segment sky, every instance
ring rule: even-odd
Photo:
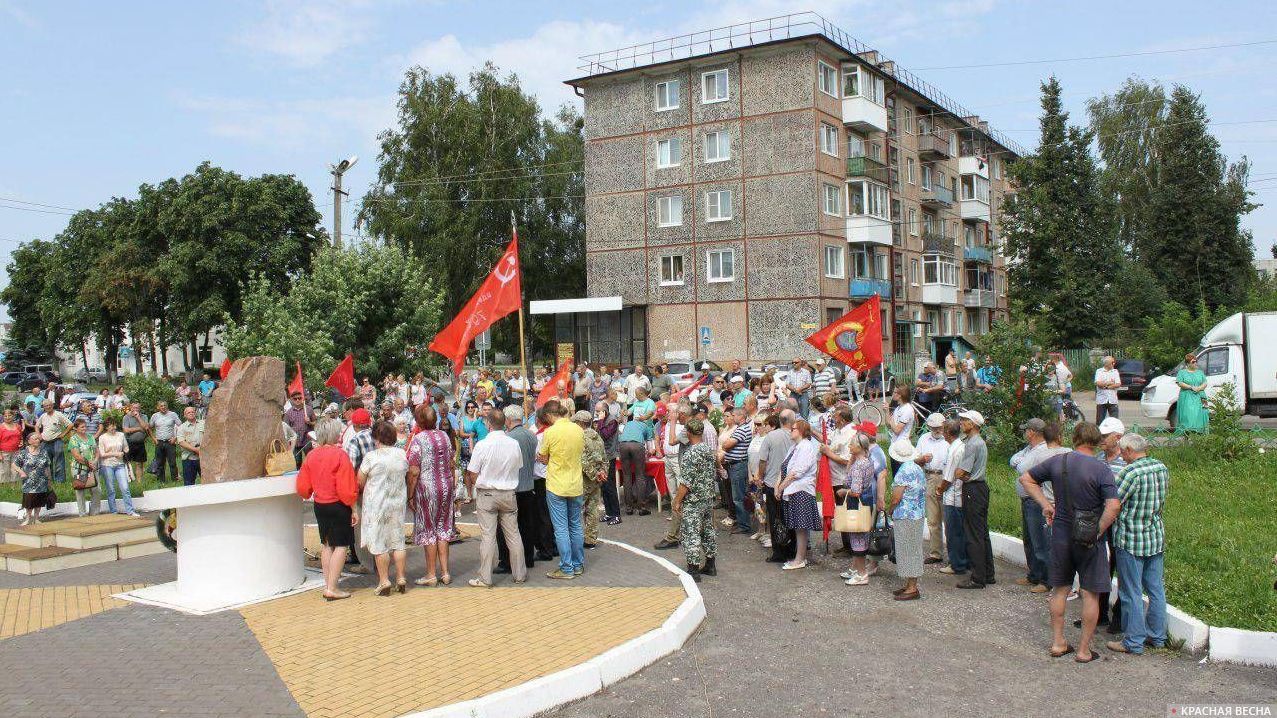
[[[138,185],[186,174],[206,160],[249,177],[269,172],[295,175],[309,187],[331,231],[330,164],[352,155],[361,158],[344,178],[353,199],[361,196],[377,173],[378,134],[396,123],[396,92],[405,69],[415,65],[463,76],[487,60],[516,75],[547,111],[581,102],[562,81],[579,75],[579,56],[729,24],[813,9],[851,35],[921,76],[1028,148],[1036,144],[1039,83],[1052,73],[1061,79],[1072,120],[1084,123],[1086,99],[1114,90],[1128,76],[1188,85],[1202,96],[1228,158],[1250,157],[1256,202],[1277,203],[1277,3],[1240,0],[1204,7],[1199,2],[975,0],[828,0],[818,3],[777,0],[712,0],[705,2],[448,2],[441,0],[235,0],[195,3],[148,0],[0,0],[0,66],[7,68],[0,95],[0,266],[20,241],[51,238],[66,226],[68,209],[93,208],[115,196],[135,196]],[[1265,205],[1244,219],[1262,258],[1277,236],[1277,208]],[[1082,61],[1067,59],[1245,43],[1250,46]],[[351,211],[344,211],[344,236],[357,238]]]

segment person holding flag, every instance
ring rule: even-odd
[[[297,362],[295,375],[288,387],[289,405],[284,413],[283,420],[296,435],[293,451],[296,462],[299,467],[305,456],[309,452],[311,445],[311,432],[314,428],[316,419],[313,410],[305,400],[304,381],[300,362]]]

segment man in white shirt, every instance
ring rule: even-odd
[[[632,397],[636,396],[637,390],[641,388],[650,395],[651,388],[651,382],[648,376],[644,372],[644,367],[641,365],[636,365],[633,372],[625,378],[625,392],[628,396]]]
[[[475,497],[477,518],[482,532],[478,576],[467,583],[474,587],[491,587],[493,569],[497,559],[497,527],[499,522],[510,557],[510,564],[515,584],[526,582],[527,571],[522,540],[517,521],[518,510],[515,495],[523,462],[523,454],[519,443],[505,432],[505,415],[493,410],[484,418],[490,430],[486,437],[475,444],[465,474],[466,486]]]
[[[943,430],[945,438],[949,443],[948,456],[941,483],[935,492],[942,496],[945,530],[948,547],[948,563],[940,569],[941,573],[952,575],[964,575],[969,569],[969,561],[967,557],[962,508],[962,481],[956,478],[955,473],[964,451],[964,443],[959,424],[954,421],[948,421]]]
[[[943,523],[943,505],[940,487],[943,483],[945,470],[949,456],[949,444],[944,437],[943,430],[945,422],[944,416],[938,413],[931,413],[925,422],[929,432],[921,436],[917,443],[915,460],[924,470],[926,477],[925,514],[928,533],[926,564],[942,563],[944,558]]]
[[[1119,402],[1117,392],[1121,385],[1121,375],[1115,367],[1116,359],[1112,356],[1104,356],[1102,367],[1096,370],[1094,380],[1096,391],[1096,416],[1095,423],[1098,425],[1108,417],[1119,418]]]
[[[64,441],[71,433],[72,423],[62,411],[56,409],[52,398],[47,398],[42,401],[43,412],[36,421],[36,429],[40,432],[43,443],[41,448],[50,457],[50,479],[57,484],[65,481],[65,466]]]

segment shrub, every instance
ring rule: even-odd
[[[148,414],[154,412],[156,404],[161,401],[167,402],[170,408],[174,408],[176,404],[176,393],[174,387],[166,380],[154,374],[133,374],[125,377],[122,383],[129,399],[141,403],[142,411]]]
[[[1218,392],[1212,395],[1208,394],[1205,402],[1210,416],[1210,423],[1207,433],[1195,435],[1190,439],[1192,445],[1207,456],[1224,461],[1234,462],[1254,458],[1258,452],[1252,433],[1244,428],[1241,423],[1242,413],[1236,397],[1236,389],[1232,382],[1228,382],[1220,386]]]
[[[979,356],[988,356],[999,373],[999,380],[989,392],[970,391],[962,395],[963,404],[980,412],[987,422],[982,433],[991,450],[1010,454],[1019,447],[1021,440],[1018,427],[1030,418],[1052,419],[1055,415],[1051,402],[1051,395],[1046,386],[1046,374],[1044,365],[1032,361],[1034,350],[1032,327],[1023,321],[995,322],[990,332],[982,336],[978,346]]]

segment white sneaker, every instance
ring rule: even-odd
[[[140,516],[136,511],[132,511],[127,513],[127,515],[131,517],[140,517]]]
[[[797,563],[790,561],[783,564],[782,567],[783,570],[795,570],[804,568],[807,566],[807,562],[805,559],[804,561]]]
[[[760,540],[762,536],[762,532],[754,532],[750,537],[751,540]]]
[[[839,578],[845,580],[849,579],[858,574],[858,572],[852,569],[849,569],[839,574]]]
[[[946,565],[939,569],[940,573],[952,575],[956,573],[950,565]]]
[[[730,518],[726,518],[721,521],[722,526],[731,527],[735,525],[735,521]]]
[[[761,546],[765,548],[772,548],[772,542],[770,537],[764,537],[761,541]]]
[[[860,586],[869,584],[869,580],[868,576],[859,573],[855,573],[845,581],[845,585],[850,586]]]

